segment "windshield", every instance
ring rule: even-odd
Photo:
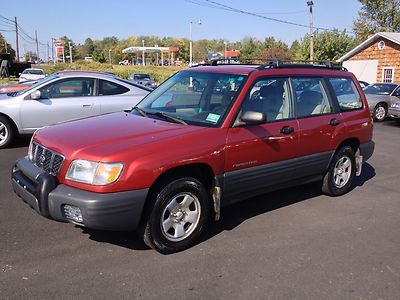
[[[392,93],[393,91],[397,86],[396,84],[372,84],[374,85],[370,85],[365,88],[364,89],[364,93],[367,94],[384,95],[388,95]]]
[[[185,71],[181,71],[169,79],[145,98],[137,105],[140,109],[154,117],[155,113],[160,112],[180,119],[191,125],[205,126],[210,127],[216,127],[221,124],[238,93],[238,91],[244,82],[245,76],[239,75]],[[132,113],[138,114],[136,109]]]
[[[150,75],[148,74],[135,74],[134,77],[135,80],[142,80],[146,79],[150,80]]]
[[[54,79],[55,78],[60,77],[56,74],[54,74],[47,77],[43,78],[39,80],[34,84],[30,87],[15,94],[17,96],[22,95],[22,94],[31,92],[31,91],[40,86],[44,83],[48,82]]]
[[[41,70],[29,69],[25,69],[27,70],[24,70],[22,74],[29,74],[38,75],[42,75],[45,73]]]

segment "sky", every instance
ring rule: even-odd
[[[233,7],[237,9],[256,13],[263,16],[301,24],[307,26],[302,27],[277,22],[249,15],[209,7],[212,3],[205,0],[171,0],[167,1],[157,0],[150,1],[122,0],[107,1],[101,0],[66,0],[50,1],[46,0],[36,1],[18,0],[20,1],[3,1],[1,5],[0,16],[10,19],[17,17],[19,26],[33,38],[37,29],[39,41],[44,44],[50,41],[52,37],[57,38],[66,35],[76,43],[83,43],[86,38],[99,39],[108,36],[115,36],[122,39],[132,36],[147,35],[181,37],[189,38],[190,21],[194,22],[192,28],[192,40],[220,38],[229,42],[238,41],[246,37],[255,37],[261,39],[271,36],[290,44],[295,40],[303,37],[309,30],[309,14],[306,0],[212,0],[216,2]],[[315,27],[345,29],[349,32],[361,6],[357,0],[313,0],[314,4],[313,13]],[[26,40],[20,39],[20,53],[35,49],[35,43],[27,38]],[[15,32],[1,31],[9,43],[15,48]],[[0,17],[0,30],[11,30]],[[47,46],[40,46],[40,55],[45,55]],[[201,26],[195,22],[202,19]],[[205,3],[204,7],[195,3]]]

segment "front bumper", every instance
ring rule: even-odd
[[[388,112],[388,116],[392,117],[393,118],[400,118],[400,109],[398,108],[394,109],[396,108],[389,107]]]
[[[58,183],[57,178],[44,171],[32,163],[25,157],[17,161],[12,170],[12,185],[15,192],[18,195],[41,215],[47,218],[63,222],[71,222],[81,226],[95,229],[112,230],[132,230],[136,229],[140,221],[146,197],[148,193],[148,189],[144,189],[131,191],[112,193],[95,193],[75,188]],[[79,208],[82,216],[82,221],[78,222],[68,217],[65,212],[65,205]]]

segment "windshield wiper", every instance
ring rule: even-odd
[[[164,117],[166,119],[172,120],[173,122],[185,125],[188,125],[185,121],[179,118],[165,113],[160,111],[155,111],[157,112],[146,112],[146,114],[154,115]]]
[[[132,108],[136,110],[144,117],[147,117],[147,113],[142,109],[136,106]]]

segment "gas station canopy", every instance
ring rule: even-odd
[[[129,47],[122,50],[122,53],[134,53],[139,52],[152,53],[171,52],[178,52],[179,50],[179,48],[175,47],[141,47],[137,46],[139,47]]]

